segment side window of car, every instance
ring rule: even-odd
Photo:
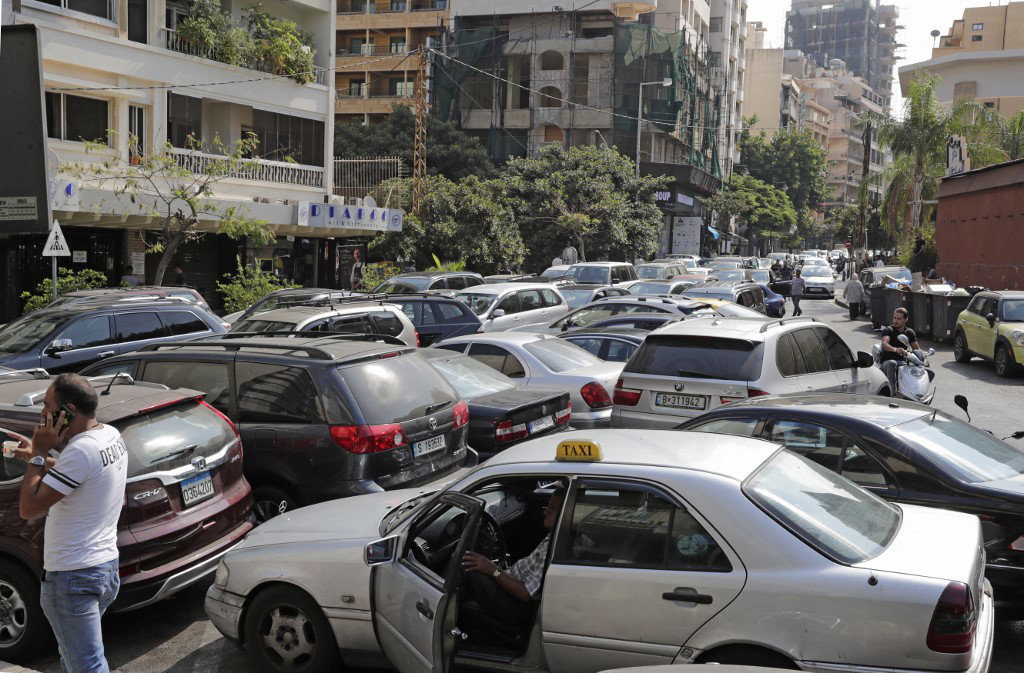
[[[198,316],[188,311],[173,311],[160,314],[161,319],[170,331],[171,335],[181,335],[207,331],[210,331],[210,327]]]
[[[395,301],[396,305],[400,306],[403,312],[406,316],[416,327],[423,323],[423,317],[427,314],[423,310],[424,307],[422,302],[408,301],[399,303]]]
[[[242,361],[236,362],[236,380],[238,391],[239,418],[241,422],[272,423],[299,423],[324,422],[324,417],[320,405],[318,392],[308,372],[301,368]]]
[[[791,333],[780,335],[776,343],[776,364],[782,376],[795,376],[807,373],[802,357],[798,349]]]
[[[794,341],[798,348],[809,374],[815,373],[826,372],[830,370],[827,354],[822,344],[816,335],[813,329],[806,328],[797,330],[792,333]]]
[[[841,464],[841,474],[857,484],[864,486],[871,486],[884,488],[889,486],[889,481],[883,468],[877,459],[855,444],[848,442]]]
[[[447,278],[448,282],[448,289],[464,289],[467,288],[466,277],[462,276],[451,276]]]
[[[982,317],[986,317],[990,314],[993,314],[994,316],[998,316],[997,309],[998,303],[996,299],[992,298],[987,298],[984,303],[982,309]]]
[[[723,434],[740,436],[745,437],[753,437],[754,433],[759,421],[757,418],[721,418],[712,420],[691,428],[694,431],[718,434]]]
[[[646,486],[589,480],[580,483],[575,493],[568,532],[555,552],[553,562],[621,568],[643,568],[727,572],[733,569],[716,540],[685,508],[676,504],[658,490]]]
[[[846,445],[845,435],[817,424],[788,420],[778,420],[772,424],[768,439],[806,457],[831,471],[838,472],[841,458]]]
[[[468,355],[511,378],[521,378],[525,376],[525,369],[520,361],[507,350],[497,345],[481,343],[473,343]]]
[[[404,325],[396,315],[388,311],[382,311],[369,314],[375,327],[374,331],[378,333],[396,337],[402,333],[404,329]]]
[[[434,281],[428,286],[427,290],[436,290],[443,289],[446,287],[444,279],[439,279]]]
[[[438,348],[459,353],[465,353],[467,345],[467,343],[445,343],[435,346]]]
[[[625,362],[630,358],[637,348],[636,345],[625,341],[621,341],[617,339],[610,339],[607,343],[607,352],[603,359],[610,362]]]
[[[553,290],[545,289],[540,291],[543,299],[543,305],[547,307],[556,307],[562,305],[563,303],[562,299]]]
[[[130,341],[138,341],[163,337],[166,335],[163,325],[155,312],[135,312],[115,315],[115,321],[118,338],[121,342]]]
[[[369,320],[368,314],[364,313],[360,313],[333,317],[328,320],[327,327],[327,331],[343,333],[366,334],[371,333],[375,331]]]
[[[90,369],[88,375],[90,377],[106,376],[121,373],[125,373],[134,376],[138,362],[133,360],[131,361],[124,361],[113,363]]]
[[[604,340],[591,337],[574,337],[565,339],[575,345],[586,350],[596,357],[600,357],[601,348]]]
[[[471,287],[485,283],[482,279],[475,276],[467,276],[465,279],[466,287]]]
[[[439,314],[438,322],[446,323],[448,322],[461,321],[466,317],[461,309],[459,304],[455,303],[439,302],[431,302],[435,314]]]
[[[520,312],[520,302],[517,293],[513,292],[500,300],[496,308],[504,310],[505,314],[508,315]]]
[[[752,307],[759,308],[763,308],[764,304],[765,298],[763,290],[758,287],[750,289],[753,297],[753,302]]]
[[[815,328],[824,344],[828,354],[829,362],[832,370],[840,370],[852,368],[854,363],[852,353],[845,343],[834,331],[827,327],[819,327]]]
[[[147,361],[140,378],[145,381],[162,384],[172,388],[188,388],[206,393],[205,401],[226,414],[230,414],[230,391],[229,365],[225,363],[186,361]]]
[[[968,311],[977,315],[983,315],[982,310],[985,300],[984,296],[975,296],[968,307]]]
[[[72,349],[95,347],[113,343],[109,323],[109,315],[98,315],[79,319],[68,326],[56,339],[71,339]]]
[[[540,309],[544,307],[544,302],[540,291],[535,289],[523,290],[518,292],[522,312]]]

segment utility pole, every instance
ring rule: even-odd
[[[420,215],[425,187],[426,163],[427,115],[428,111],[427,94],[427,68],[428,45],[420,49],[414,96],[415,106],[414,160],[412,194],[412,209],[414,214]]]
[[[872,142],[872,123],[868,120],[863,136],[863,142],[864,150],[862,162],[861,191],[859,208],[860,240],[862,252],[862,258],[867,249],[867,206],[868,194],[867,183],[869,175],[869,167]]]

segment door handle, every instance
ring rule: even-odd
[[[849,385],[849,384],[845,382],[841,384],[841,389],[845,391],[846,390],[848,389]]]
[[[662,598],[669,601],[684,602],[706,605],[712,604],[713,598],[711,595],[697,593],[695,589],[691,588],[678,588],[671,592],[666,592],[662,594]]]
[[[432,620],[434,616],[434,613],[425,599],[420,599],[416,604],[417,610],[428,619]]]
[[[110,357],[116,355],[116,351],[110,350],[112,351],[106,351],[99,353],[98,357],[103,358]]]

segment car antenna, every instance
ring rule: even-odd
[[[124,372],[119,372],[114,374],[111,379],[106,388],[100,395],[107,395],[110,393],[110,389],[114,382],[121,376],[125,374]]]

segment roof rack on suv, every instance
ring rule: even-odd
[[[193,341],[152,344],[139,349],[141,351],[153,351],[166,348],[222,346],[227,349],[254,348],[283,350],[304,352],[309,357],[322,360],[334,360],[334,355],[325,349],[309,344],[297,345],[273,343],[260,343],[259,340],[265,338],[301,338],[320,341],[325,340],[377,342],[408,347],[403,341],[390,335],[319,332],[235,332],[231,333],[201,338]]]
[[[0,376],[28,376],[34,379],[48,379],[50,375],[46,369],[42,368],[29,368],[27,369],[13,370],[2,372],[0,372]]]
[[[325,306],[333,306],[341,304],[368,302],[382,303],[388,301],[388,294],[379,293],[377,294],[353,295],[341,297],[299,298],[283,301],[278,304],[276,308],[288,308],[304,306],[312,307]]]
[[[800,321],[819,322],[815,317],[807,316],[791,316],[791,317],[772,320],[764,322],[759,329],[759,333],[765,333],[771,325],[784,325],[791,322]]]
[[[594,303],[607,301],[611,301],[627,299],[631,301],[650,302],[660,303],[668,305],[677,305],[678,299],[672,299],[668,296],[654,295],[616,295],[614,296],[607,296],[594,300]]]
[[[161,384],[148,382],[136,381],[128,374],[122,372],[120,373],[85,377],[95,387],[104,383],[111,385],[131,385],[162,390],[169,390],[168,386]],[[45,387],[43,390],[22,394],[14,404],[15,406],[24,407],[30,407],[35,405],[39,399],[45,395],[47,389]]]

